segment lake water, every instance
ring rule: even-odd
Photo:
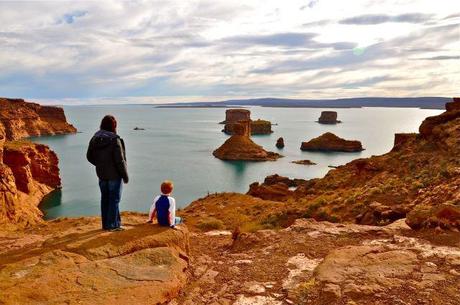
[[[221,132],[223,126],[217,123],[225,119],[225,108],[180,109],[176,108],[163,109],[143,106],[70,106],[65,108],[68,121],[75,125],[80,133],[73,135],[37,138],[33,140],[48,145],[59,155],[63,187],[61,191],[54,192],[43,201],[41,207],[48,219],[63,216],[99,215],[99,191],[94,168],[86,160],[87,143],[97,129],[101,119],[106,114],[113,114],[119,122],[118,132],[126,141],[130,183],[124,186],[121,206],[122,210],[148,211],[153,197],[159,192],[159,184],[166,179],[173,180],[175,185],[174,196],[179,207],[184,207],[194,200],[210,193],[227,191],[246,192],[250,183],[263,180],[266,176],[275,173],[285,176],[307,179],[324,176],[330,169],[327,165],[342,165],[354,159],[386,153],[392,148],[395,132],[416,132],[422,120],[428,116],[439,114],[440,110],[431,110],[396,108],[369,108],[335,109],[343,123],[335,125],[322,125],[315,122],[323,109],[301,108],[273,108],[251,107],[251,117],[266,119],[278,124],[271,135],[253,136],[253,140],[267,149],[281,153],[284,157],[275,162],[225,162],[213,157],[212,152],[229,137]],[[301,152],[300,143],[328,131],[332,132],[341,137],[360,140],[367,150],[357,153],[323,153]],[[318,164],[314,166],[291,164],[291,160],[309,159]],[[279,151],[275,146],[276,138],[284,137],[286,147]],[[146,128],[142,131],[133,131],[134,127]]]

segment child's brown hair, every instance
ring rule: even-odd
[[[174,186],[172,181],[166,180],[161,185],[161,192],[164,194],[170,194],[173,190]]]

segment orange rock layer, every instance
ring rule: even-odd
[[[5,228],[23,227],[40,222],[42,214],[38,208],[38,205],[44,196],[61,185],[61,181],[59,176],[58,159],[55,153],[46,146],[18,140],[27,137],[71,133],[76,133],[76,128],[68,124],[62,108],[46,106],[25,102],[25,100],[0,98],[0,225]]]

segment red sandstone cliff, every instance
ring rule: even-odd
[[[18,141],[22,138],[33,136],[75,133],[76,129],[67,122],[62,108],[38,105],[34,103],[28,103],[23,100],[0,98],[0,224],[4,227],[11,227],[15,226],[24,227],[41,221],[42,215],[37,206],[44,196],[61,185],[59,174],[58,161],[56,154],[44,145],[31,143],[26,141]]]

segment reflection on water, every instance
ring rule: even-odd
[[[60,189],[56,189],[44,197],[43,201],[41,202],[39,207],[41,210],[45,210],[45,211],[61,205],[62,203],[62,190]]]

